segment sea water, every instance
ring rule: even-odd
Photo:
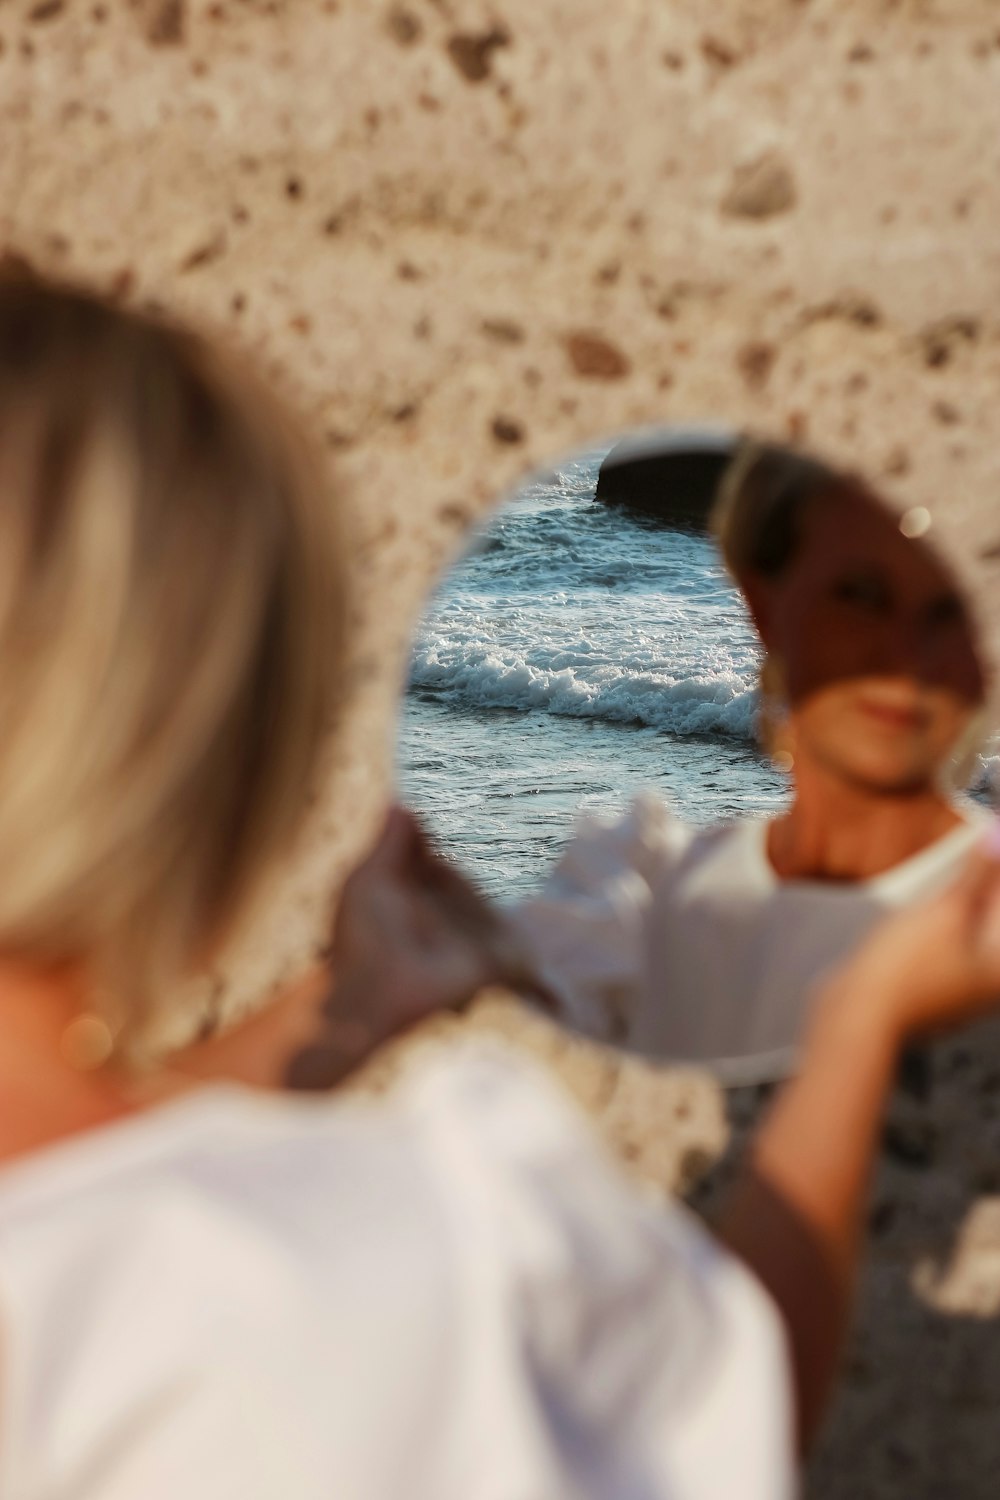
[[[416,634],[400,733],[399,780],[401,797],[424,816],[441,850],[460,861],[491,894],[504,899],[531,891],[571,835],[578,812],[614,815],[641,789],[654,789],[682,819],[701,823],[778,810],[785,798],[785,782],[758,750],[755,739],[759,647],[741,597],[728,579],[712,541],[593,500],[603,449],[582,454],[534,480],[492,517],[434,595]]]

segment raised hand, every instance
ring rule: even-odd
[[[392,807],[374,849],[348,878],[341,896],[330,953],[336,983],[329,1009],[343,1018],[349,991],[352,1008],[365,1011],[375,1032],[383,1036],[401,1030],[436,1010],[461,1008],[483,986],[500,978],[489,940],[494,924],[491,908],[465,877],[435,853],[417,819],[404,808]]]
[[[959,879],[936,897],[903,910],[883,921],[840,973],[841,990],[855,986],[878,998],[878,1023],[886,1022],[897,1045],[910,1036],[944,1030],[976,1018],[1000,1004],[1000,823],[973,854]]]
[[[333,982],[321,1010],[325,1030],[308,1046],[297,1052],[285,1075],[289,1087],[327,1089],[361,1063],[378,1045],[435,1012],[461,1009],[484,987],[497,983],[539,994],[492,907],[465,876],[435,852],[415,816],[394,806],[372,851],[350,876],[343,890],[329,953]]]
[[[1000,842],[995,828],[956,883],[935,898],[888,917],[821,992],[796,1077],[787,1085],[757,1136],[726,1216],[726,1237],[772,1294],[786,1322],[804,1443],[815,1429],[836,1370],[852,1303],[867,1187],[886,1096],[895,1077],[899,1050],[912,1036],[949,1029],[1000,1008]]]

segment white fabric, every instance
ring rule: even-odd
[[[596,1039],[629,1046],[648,1056],[709,1067],[727,1085],[768,1082],[792,1072],[814,989],[824,972],[846,957],[883,913],[941,889],[955,875],[989,819],[979,808],[962,806],[963,824],[923,851],[874,880],[850,884],[778,880],[767,858],[767,820],[757,819],[701,829],[680,823],[656,798],[638,797],[625,817],[611,825],[585,818],[562,858],[537,895],[509,910],[507,920],[531,963],[553,993],[568,1024]]]
[[[236,1088],[214,1089],[39,1153],[0,1173],[0,1491],[6,1500],[460,1500],[786,1500],[794,1491],[784,1342],[776,1312],[753,1278],[682,1211],[648,1204],[623,1180],[574,1111],[540,1075],[501,1050],[476,1044],[433,1064],[391,1103],[337,1104],[267,1099]]]

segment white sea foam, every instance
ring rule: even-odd
[[[499,514],[438,592],[418,632],[411,664],[410,689],[458,711],[501,709],[655,729],[688,736],[722,735],[749,741],[754,733],[758,647],[745,610],[708,538],[671,532],[592,502],[599,456],[590,454],[541,481],[519,504]]]
[[[749,618],[708,537],[671,532],[593,501],[600,455],[591,452],[533,481],[519,501],[496,515],[442,585],[416,633],[400,746],[400,791],[428,817],[445,846],[499,896],[530,889],[570,831],[579,806],[611,813],[642,787],[655,787],[685,817],[704,822],[775,808],[785,789],[781,778],[753,750],[759,648]]]
[[[757,704],[757,690],[734,673],[678,678],[663,672],[635,671],[601,662],[558,666],[504,655],[478,644],[464,653],[443,650],[433,642],[417,650],[412,663],[410,689],[431,693],[440,700],[469,708],[541,711],[556,715],[653,728],[685,735],[722,734],[750,740],[753,736]]]

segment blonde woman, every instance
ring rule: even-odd
[[[482,976],[454,888],[405,814],[394,813],[373,855],[350,881],[338,919],[332,975],[315,975],[242,1034],[139,1069],[147,1029],[251,911],[249,902],[298,830],[339,702],[342,559],[328,528],[328,500],[294,426],[247,376],[189,332],[113,310],[85,294],[41,286],[0,287],[0,1136],[0,1492],[11,1500],[267,1500],[642,1497],[778,1499],[794,1491],[793,1427],[813,1424],[831,1374],[849,1295],[867,1168],[882,1097],[904,1036],[977,1015],[1000,986],[1000,862],[986,850],[959,888],[878,933],[822,998],[801,1073],[766,1129],[728,1217],[728,1251],[682,1214],[636,1197],[550,1086],[507,1054],[461,1048],[386,1101],[336,1104],[250,1085],[344,1073],[385,1034],[472,991]],[[826,1127],[834,1097],[840,1122],[835,1140]]]
[[[761,716],[767,747],[789,777],[791,796],[781,815],[707,827],[682,824],[654,797],[641,798],[618,824],[584,823],[538,894],[513,910],[509,923],[571,1026],[655,1057],[705,1064],[728,1086],[764,1084],[787,1076],[796,1064],[816,982],[851,951],[883,914],[926,897],[954,878],[980,835],[987,814],[960,795],[980,742],[987,675],[960,590],[927,546],[857,480],[789,450],[747,443],[726,478],[715,518],[722,553],[746,600],[764,651]]]

